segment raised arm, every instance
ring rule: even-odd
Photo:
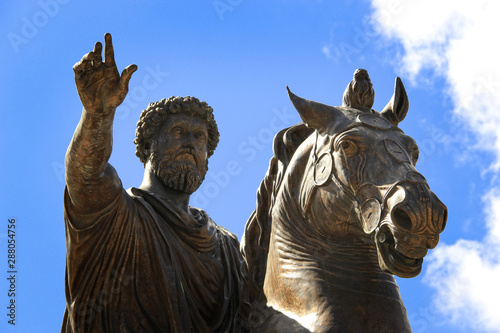
[[[113,167],[108,164],[112,149],[112,128],[116,107],[122,103],[128,91],[128,84],[133,72],[137,70],[137,65],[131,65],[124,69],[120,76],[114,60],[114,53],[111,36],[108,32],[105,36],[105,62],[101,59],[102,45],[99,41],[95,45],[94,50],[85,55],[74,67],[76,87],[83,106],[82,116],[65,157],[67,187],[74,209],[81,213],[90,213],[105,207],[114,200],[122,188],[121,183]]]

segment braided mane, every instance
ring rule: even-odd
[[[275,199],[282,182],[286,170],[295,152],[302,142],[314,132],[314,129],[308,127],[302,123],[284,129],[277,133],[273,142],[273,157],[271,158],[268,170],[257,191],[257,199],[256,208],[248,220],[241,243],[241,251],[247,264],[248,272],[248,288],[251,302],[265,297],[262,291],[266,273],[267,259],[271,229],[271,214]]]

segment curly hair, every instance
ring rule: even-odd
[[[137,124],[136,135],[134,142],[136,145],[136,154],[144,165],[146,164],[150,155],[150,149],[158,133],[165,122],[169,114],[180,113],[186,113],[204,120],[207,125],[208,134],[207,151],[209,157],[213,154],[219,141],[219,131],[213,115],[213,109],[205,102],[193,97],[177,97],[173,97],[156,102],[150,103],[146,109],[142,111],[140,118]]]

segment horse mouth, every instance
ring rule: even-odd
[[[417,276],[421,271],[423,262],[423,258],[414,258],[407,256],[396,249],[395,240],[393,234],[386,228],[381,228],[376,232],[375,239],[380,267],[390,273],[403,278],[411,278]]]

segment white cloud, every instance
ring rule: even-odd
[[[492,191],[485,196],[486,203],[488,208],[489,233],[483,242],[460,240],[453,245],[441,246],[435,249],[429,262],[424,281],[436,290],[436,308],[446,315],[457,326],[473,328],[490,332],[500,332],[500,317],[498,313],[498,302],[500,298],[500,289],[498,285],[500,281],[500,227],[500,193]]]
[[[371,0],[374,9],[373,21],[381,34],[402,44],[405,49],[399,60],[407,75],[414,80],[419,80],[419,74],[426,69],[430,69],[447,80],[449,88],[448,92],[454,102],[454,115],[464,123],[477,137],[475,148],[481,148],[494,154],[495,162],[491,167],[494,176],[500,175],[500,42],[496,36],[500,31],[500,2],[495,0],[470,1],[466,0],[423,0],[419,1],[403,0]],[[497,309],[500,296],[500,186],[493,186],[490,192],[485,195],[484,200],[487,211],[487,234],[482,242],[459,240],[453,245],[440,245],[430,256],[426,279],[427,283],[436,289],[436,304],[441,311],[457,324],[490,332],[500,332],[500,316]]]
[[[449,83],[451,95],[455,103],[455,115],[478,134],[479,141],[477,146],[495,153],[497,161],[493,167],[497,172],[500,168],[500,113],[500,68],[498,64],[500,45],[497,41],[496,33],[500,31],[500,21],[497,16],[500,11],[500,2],[493,0],[483,1],[423,0],[419,1],[405,0],[373,0],[375,25],[381,33],[402,43],[406,52],[401,57],[402,67],[411,78],[415,80],[422,69],[433,69],[436,73],[445,77]]]

